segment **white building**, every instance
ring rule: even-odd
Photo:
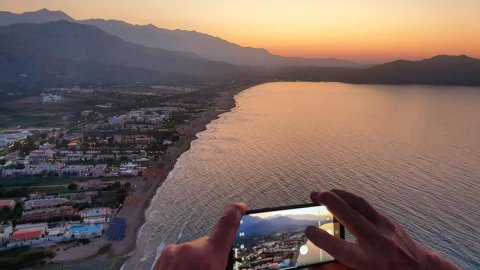
[[[45,103],[56,103],[62,101],[63,97],[61,95],[51,94],[42,94],[42,102]]]

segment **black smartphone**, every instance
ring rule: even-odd
[[[305,204],[291,206],[253,210],[249,211],[242,217],[237,235],[232,248],[227,269],[233,270],[256,269],[299,269],[334,262],[335,258],[311,243],[305,236],[305,229],[309,226],[316,226],[337,237],[344,239],[344,228],[323,205],[311,204]]]

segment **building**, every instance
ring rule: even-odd
[[[33,210],[29,211],[24,211],[22,214],[21,221],[46,221],[51,219],[58,218],[69,217],[75,214],[75,210],[70,206],[63,206],[59,207],[47,208]]]
[[[112,209],[103,207],[104,208],[89,208],[79,211],[79,213],[80,217],[85,218],[102,217],[106,217],[111,215],[112,213]]]
[[[88,218],[84,218],[83,221],[84,223],[89,224],[101,224],[108,223],[110,222],[110,218],[106,217],[92,217]]]
[[[45,103],[56,103],[62,101],[63,97],[61,95],[49,94],[42,94],[42,102]]]
[[[29,200],[24,203],[24,209],[27,210],[46,208],[54,207],[66,204],[69,200],[64,198],[42,198],[44,199],[39,199]]]
[[[5,225],[0,225],[0,243],[2,243],[7,242],[10,238],[13,231],[13,228],[11,224],[3,224]]]
[[[69,142],[67,146],[69,150],[76,150],[78,148],[79,144],[78,142]]]
[[[61,241],[66,239],[65,236],[67,229],[66,227],[62,225],[63,226],[59,226],[51,228],[48,229],[48,240],[51,241]]]
[[[10,238],[7,247],[11,248],[15,247],[28,246],[43,243],[45,240],[46,233],[48,229],[47,223],[39,223],[37,224],[27,224],[17,225]]]
[[[12,209],[15,208],[16,202],[13,200],[0,200],[0,208],[8,208]]]
[[[54,158],[55,151],[54,151],[50,149],[39,149],[37,150],[31,151],[26,160],[29,164],[35,164],[48,162],[53,161],[53,156]]]
[[[46,193],[44,192],[33,192],[32,194],[31,192],[29,196],[30,200],[44,199],[46,197]]]
[[[122,176],[137,176],[138,174],[138,172],[137,165],[130,163],[126,164],[122,164],[118,169],[118,174]]]

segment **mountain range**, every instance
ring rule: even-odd
[[[284,57],[271,54],[265,49],[245,47],[229,42],[220,38],[194,31],[176,30],[170,30],[157,27],[151,24],[147,25],[135,25],[116,20],[91,19],[87,20],[76,20],[61,11],[51,11],[47,9],[43,9],[38,11],[19,14],[8,12],[0,12],[0,26],[4,26],[17,23],[38,23],[65,20],[95,26],[110,34],[117,36],[126,41],[140,44],[145,46],[162,49],[176,51],[192,52],[203,58],[214,61],[227,62],[231,64],[242,65],[268,67],[307,66],[340,67],[361,67],[361,65],[348,61],[332,58],[302,58]]]
[[[130,83],[141,82],[154,83],[168,81],[196,81],[254,79],[258,81],[281,80],[326,81],[373,84],[419,84],[480,86],[480,60],[463,55],[457,56],[442,55],[419,61],[400,60],[374,66],[360,68],[356,65],[342,65],[318,66],[307,64],[291,64],[293,60],[289,58],[290,64],[270,64],[259,67],[254,61],[240,66],[235,59],[241,55],[251,55],[252,50],[203,34],[189,31],[161,29],[151,25],[137,26],[118,21],[90,20],[78,22],[59,10],[54,12],[45,10],[20,14],[0,11],[0,32],[0,88],[11,89],[34,88],[103,83]],[[219,46],[224,49],[213,47],[219,52],[225,50],[224,61],[214,60],[202,56],[193,46],[204,53],[211,50],[212,46]],[[235,48],[230,54],[228,46]],[[111,32],[123,32],[116,35]],[[151,35],[151,41],[145,38]]]
[[[480,59],[473,58],[465,55],[453,56],[443,55],[439,55],[431,58],[415,61],[399,60],[362,69],[342,68],[302,67],[298,67],[284,68],[277,71],[276,76],[288,80],[321,81],[331,81],[362,84],[415,84],[438,85],[449,85],[480,86]]]
[[[296,231],[294,230],[304,229],[309,226],[318,226],[318,216],[307,215],[289,216],[274,216],[266,218],[261,218],[248,215],[244,217],[243,224],[241,224],[240,229],[243,232],[245,232],[246,236],[251,236],[264,235],[272,233],[281,232]]]
[[[21,84],[26,81],[31,84],[44,83],[56,84],[67,83],[80,83],[146,81],[180,78],[184,80],[197,78],[208,79],[231,79],[237,76],[241,76],[245,69],[227,63],[210,61],[199,57],[193,53],[168,51],[127,42],[117,37],[106,33],[96,27],[67,21],[57,21],[37,24],[31,24],[23,23],[0,27],[0,83],[10,81],[14,84]]]

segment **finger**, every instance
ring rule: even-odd
[[[209,240],[213,245],[220,252],[224,252],[228,254],[235,238],[241,219],[243,215],[247,210],[247,206],[242,203],[237,203],[231,205],[220,219],[215,228]]]
[[[356,211],[348,204],[338,196],[331,192],[314,192],[311,194],[311,198],[314,202],[325,205],[334,216],[351,232],[359,239],[363,239],[375,237],[375,226],[371,223],[364,217]]]
[[[313,267],[309,268],[309,270],[354,270],[354,269],[344,264],[337,262],[332,262],[334,263],[329,263],[321,266]]]
[[[385,221],[386,217],[385,217],[376,210],[374,208],[370,203],[363,198],[352,193],[344,190],[338,189],[333,189],[332,192],[336,194],[346,202],[353,208],[371,222],[375,224]]]
[[[176,245],[169,245],[162,250],[160,257],[156,263],[155,264],[154,270],[159,270],[168,269],[172,263],[174,259],[174,254],[176,247]]]
[[[306,230],[306,235],[309,240],[318,247],[322,249],[328,253],[339,261],[346,265],[354,268],[359,265],[360,251],[359,247],[355,244],[333,236],[321,229],[312,226],[308,226]]]

